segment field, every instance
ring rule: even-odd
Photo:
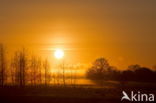
[[[1,88],[0,89],[0,98],[2,102],[0,103],[116,103],[121,102],[122,92],[123,90],[129,93],[131,91],[140,91],[144,93],[156,93],[156,88],[155,84],[151,83],[128,83],[123,87],[117,86],[114,82],[114,86],[113,88],[113,83],[109,83],[106,85],[112,85],[112,88],[105,87],[79,86],[74,86],[76,87],[70,86],[47,86],[49,87],[43,86],[39,86],[35,87],[30,86],[22,87],[9,86]],[[125,102],[127,103],[127,101],[122,101]]]

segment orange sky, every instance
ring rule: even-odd
[[[139,64],[151,67],[156,64],[156,28],[156,1],[154,0],[91,0],[0,0],[0,42],[6,44],[9,51],[11,52],[19,47],[24,46],[29,49],[42,56],[47,57],[53,61],[53,50],[56,48],[62,48],[65,52],[65,58],[67,62],[75,64],[79,63],[86,64],[90,63],[99,57],[104,57],[108,59],[112,65],[119,67],[117,68],[125,69],[128,65],[133,64]]]

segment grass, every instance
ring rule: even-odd
[[[156,88],[155,83],[150,83],[152,84],[146,83],[140,83],[130,82],[126,84],[125,87],[119,87],[119,86],[112,88],[93,88],[86,86],[73,87],[69,86],[39,86],[35,87],[30,86],[22,87],[11,86],[7,86],[3,88],[0,88],[0,101],[4,101],[0,103],[116,103],[121,102],[120,100],[122,96],[122,92],[123,90],[129,92],[133,90],[134,91],[149,92],[150,94],[150,92],[155,94],[156,92]],[[113,86],[112,82],[111,83]]]

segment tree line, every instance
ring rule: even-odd
[[[48,70],[50,69],[49,66],[49,64],[47,60],[43,61],[41,61],[41,59],[37,57],[33,56],[32,57],[28,59],[28,56],[26,50],[24,49],[15,52],[13,57],[10,61],[10,63],[9,64],[7,59],[6,61],[6,50],[2,44],[0,46],[0,86],[5,86],[7,84],[15,85],[20,86],[25,86],[28,82],[29,80],[29,84],[34,85],[36,85],[38,82],[39,84],[43,83],[42,79],[43,73],[42,73],[44,69],[44,84],[47,84],[49,81],[48,75],[50,75]]]
[[[50,64],[47,59],[43,60],[40,58],[36,56],[29,56],[26,49],[22,49],[14,53],[13,57],[8,57],[11,58],[9,61],[7,58],[8,56],[5,48],[1,43],[0,46],[0,86],[2,87],[6,85],[23,86],[30,85],[35,86],[42,85],[46,85],[46,86],[50,85],[53,80],[53,84],[61,85],[66,86],[67,82],[74,86],[76,85],[76,78],[77,80],[76,72],[76,68],[72,66],[66,67],[64,63],[60,64],[58,69],[58,73],[56,73],[52,74]],[[100,80],[101,81],[110,81],[108,80],[114,81],[118,81],[123,82],[127,81],[148,82],[155,82],[156,80],[156,71],[146,67],[143,67],[139,65],[129,65],[127,69],[122,71],[113,66],[110,65],[108,61],[104,58],[98,58],[93,62],[92,66],[88,69],[86,73],[86,77],[94,81]],[[67,77],[66,72],[66,71],[67,67],[70,71],[70,76],[68,75]]]
[[[55,74],[53,74],[51,73],[51,69],[49,61],[47,59],[43,60],[40,57],[36,56],[30,56],[27,51],[25,48],[24,50],[24,48],[14,53],[13,57],[8,57],[12,59],[8,60],[7,56],[8,58],[7,52],[4,46],[5,45],[0,44],[0,86],[3,87],[7,85],[20,86],[22,87],[23,86],[29,85],[34,86],[43,85],[47,86],[51,84],[52,80],[53,82],[53,84],[62,85],[66,86],[67,79],[65,75],[65,64],[63,63],[59,65],[59,73]],[[70,83],[73,85],[75,85],[76,81],[76,76],[75,72],[72,71],[71,74]],[[73,70],[73,67],[69,67],[72,68]]]
[[[86,73],[87,78],[88,78],[95,81],[99,80],[106,81],[110,80],[111,81],[118,81],[123,82],[128,81],[145,82],[156,82],[156,70],[145,67],[143,67],[139,65],[136,65],[138,64],[128,66],[128,68],[127,69],[122,71],[118,69],[115,67],[111,66],[105,58],[99,58],[95,60],[92,65],[88,70]]]

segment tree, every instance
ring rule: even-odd
[[[106,73],[107,72],[112,68],[109,67],[111,67],[108,62],[105,58],[98,58],[100,59],[96,59],[93,63],[91,68],[89,68],[89,70],[87,72],[87,77],[91,79],[100,79],[102,80],[106,77],[104,76]]]
[[[26,82],[26,71],[28,67],[27,62],[28,61],[27,58],[25,49],[21,49],[23,50],[16,52],[14,56],[14,60],[13,64],[16,72],[15,75],[16,80],[16,84],[20,86],[25,86]]]
[[[4,47],[1,43],[0,46],[0,85],[3,86],[4,86],[7,74],[6,76],[6,64],[5,51]]]
[[[127,81],[131,81],[144,82],[151,82],[156,81],[155,78],[156,78],[155,73],[156,72],[151,70],[151,69],[146,67],[142,67],[138,65],[130,65],[127,70],[124,70],[121,75],[121,80],[125,82]]]
[[[10,70],[11,78],[12,85],[15,85],[16,83],[16,65],[17,67],[15,60],[15,56],[12,60],[11,58]]]
[[[33,85],[41,84],[42,80],[41,73],[41,60],[38,58],[34,56],[33,55],[30,61],[30,71],[29,71],[31,83]]]
[[[137,69],[141,68],[141,66],[137,64],[133,65],[128,66],[128,70],[133,71],[137,70]]]
[[[138,69],[135,71],[136,76],[135,80],[137,81],[144,82],[144,81],[148,82],[155,81],[155,77],[156,77],[154,73],[150,68],[142,67]]]
[[[42,62],[40,58],[38,58],[37,63],[37,67],[38,75],[37,76],[39,85],[40,84],[42,84]]]
[[[100,59],[96,59],[93,63],[92,67],[88,69],[87,73],[87,77],[92,80],[96,83],[102,85],[104,85],[104,81],[113,80],[118,80],[120,77],[120,72],[114,67],[109,65],[108,61],[104,58],[98,58]]]
[[[43,64],[44,72],[45,84],[46,85],[48,85],[50,81],[50,72],[49,74],[50,70],[50,66],[48,60],[45,60]]]
[[[60,64],[60,68],[62,69],[62,76],[63,84],[65,87],[66,83],[65,72],[65,65],[64,61]]]

